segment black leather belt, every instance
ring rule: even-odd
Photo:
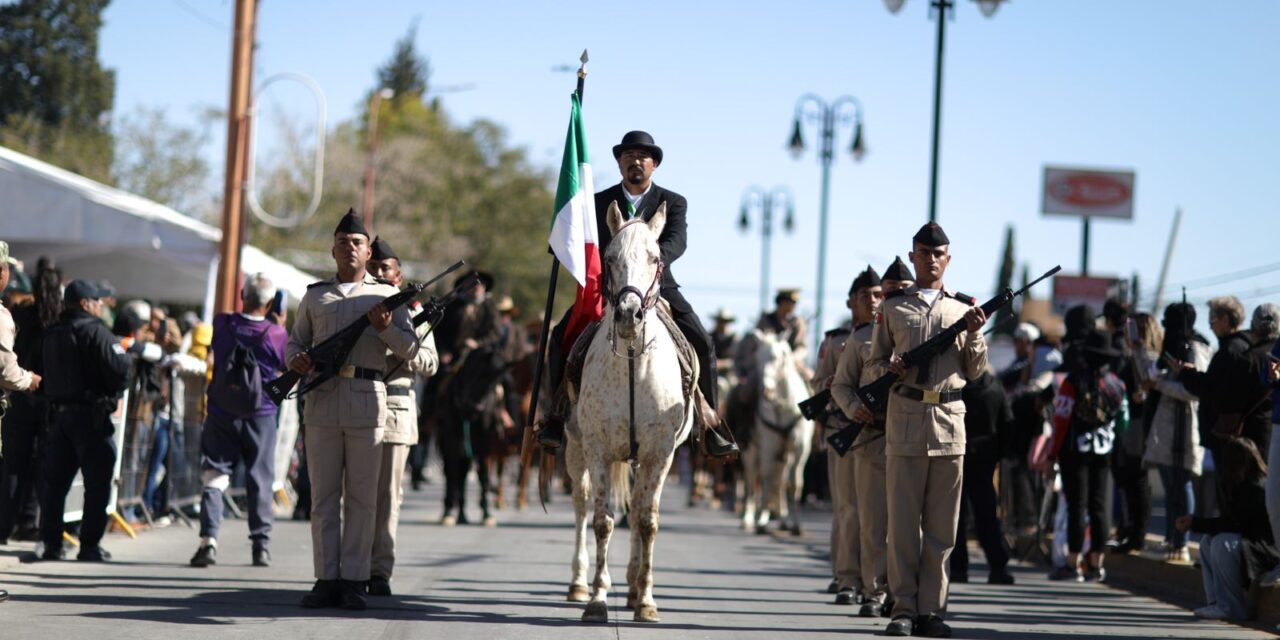
[[[399,386],[389,387],[386,390],[386,396],[410,396],[413,390],[409,387]]]
[[[962,396],[962,390],[958,389],[945,391],[925,390],[899,385],[896,389],[896,393],[903,397],[928,404],[944,404],[961,400]]]
[[[338,376],[346,378],[356,378],[368,380],[382,380],[383,372],[379,370],[365,368],[352,365],[345,365],[338,370]]]

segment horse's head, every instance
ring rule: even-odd
[[[778,398],[790,398],[796,390],[790,388],[792,378],[790,374],[794,371],[795,361],[789,342],[785,339],[771,332],[764,332],[757,329],[753,333],[757,345],[755,350],[757,370],[759,372],[762,398],[772,401]]]
[[[607,214],[607,222],[613,237],[604,256],[603,270],[605,299],[613,314],[612,321],[616,335],[628,341],[634,340],[647,312],[657,304],[664,266],[661,257],[658,240],[666,221],[666,202],[662,203],[650,220],[646,222],[639,217],[625,222],[616,202],[611,202]]]

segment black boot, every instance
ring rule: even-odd
[[[549,413],[540,424],[537,433],[539,444],[546,449],[551,450],[559,449],[563,445],[564,437],[564,417],[555,413]]]
[[[737,444],[730,438],[726,438],[718,432],[718,428],[723,426],[718,414],[700,393],[695,393],[697,408],[694,420],[700,424],[700,438],[703,451],[711,457],[724,457],[739,454],[740,450]]]

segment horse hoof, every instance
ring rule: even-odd
[[[606,602],[602,601],[593,601],[588,603],[582,617],[582,622],[593,623],[608,623],[608,608]]]
[[[634,619],[635,622],[640,622],[655,623],[660,621],[656,605],[649,604],[647,605],[641,605],[635,608]]]
[[[764,525],[757,525],[754,532],[758,535],[767,535],[768,533],[767,527]]]
[[[793,536],[798,537],[803,536],[803,531],[801,526],[798,524],[790,528],[790,532]]]
[[[486,516],[483,521],[483,526],[487,528],[493,528],[497,526],[497,522],[495,517],[491,516]]]
[[[451,515],[446,515],[441,518],[440,524],[444,527],[453,527],[457,524],[457,520],[455,516]]]
[[[587,602],[589,599],[589,589],[584,585],[570,585],[567,600],[571,602]]]

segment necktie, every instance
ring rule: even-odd
[[[628,220],[632,219],[636,214],[636,210],[635,203],[628,199],[627,203],[626,212],[626,216]]]

